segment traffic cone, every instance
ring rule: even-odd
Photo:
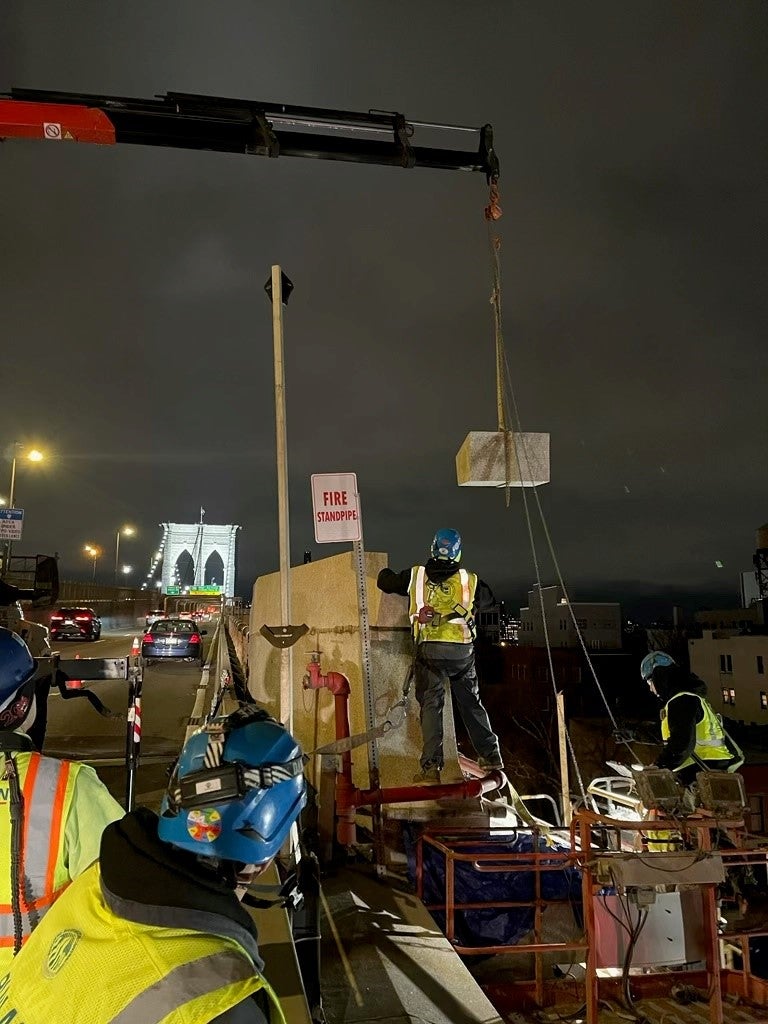
[[[81,689],[83,685],[83,680],[66,680],[66,689]],[[75,655],[75,660],[79,660],[81,656],[79,653]]]
[[[135,636],[132,643],[131,656],[139,656],[141,652],[141,645],[139,637]]]

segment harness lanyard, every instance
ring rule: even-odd
[[[14,926],[14,940],[13,955],[16,956],[21,949],[23,932],[21,906],[21,874],[22,846],[24,827],[24,801],[19,782],[16,766],[12,757],[5,756],[5,775],[9,782],[9,803],[11,826],[11,897]]]

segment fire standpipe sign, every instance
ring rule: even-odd
[[[312,474],[311,481],[315,539],[317,543],[334,543],[361,540],[361,516],[356,473],[336,473],[334,474]]]

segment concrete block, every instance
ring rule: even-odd
[[[521,433],[507,432],[509,444],[505,446],[505,433],[500,431],[473,431],[467,435],[456,457],[457,482],[459,486],[510,487],[536,486],[550,482],[550,435],[546,433]]]

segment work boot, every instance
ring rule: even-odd
[[[417,772],[413,778],[413,782],[417,784],[440,784],[440,767],[435,765],[431,765],[422,768]]]
[[[500,756],[496,755],[489,758],[480,757],[477,762],[479,767],[487,771],[496,770],[504,770],[504,766]]]

